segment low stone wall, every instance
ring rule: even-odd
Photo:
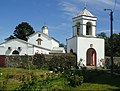
[[[113,57],[114,67],[114,68],[118,69],[116,68],[120,68],[120,57]],[[105,59],[105,63],[108,63],[108,66],[112,65],[111,64],[110,60],[111,62],[110,57],[107,57],[106,55]]]
[[[72,54],[52,54],[46,55],[40,54],[36,54],[34,57],[33,64],[38,66],[39,67],[46,66],[46,65],[53,68],[56,67],[65,67],[63,68],[71,66],[76,66],[76,56]]]
[[[71,65],[75,66],[77,65],[76,60],[76,59],[75,55],[69,54],[53,54],[47,55],[43,54],[45,55],[41,54],[37,54],[33,56],[24,55],[26,56],[18,56],[20,55],[16,56],[7,56],[3,58],[6,58],[4,64],[5,62],[5,67],[27,67],[36,65],[37,66],[41,67],[45,65],[54,66],[65,66],[63,67]],[[120,68],[120,57],[114,57],[114,61],[113,59],[114,64],[114,68]],[[104,65],[108,68],[110,68],[111,63],[110,61],[110,57],[105,57],[105,60]]]
[[[6,56],[6,67],[29,67],[27,66],[32,65],[33,57],[34,56],[30,56],[24,55],[26,56],[21,56],[17,55],[19,56]]]
[[[58,66],[66,67],[70,65],[75,66],[76,66],[76,56],[71,54],[48,54],[50,55],[42,54],[37,54],[33,56],[24,55],[26,56],[18,56],[20,55],[16,56],[6,56],[6,67],[23,67],[28,68],[29,66],[31,67],[35,66],[40,67],[47,66],[45,65],[50,66],[55,66],[53,67]]]

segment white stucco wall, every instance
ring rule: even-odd
[[[5,55],[5,50],[6,52],[5,46],[6,45],[2,44],[0,46],[0,55]]]
[[[72,48],[73,52],[77,53],[77,37],[74,37],[67,40],[67,53],[70,53],[70,51]]]
[[[51,50],[55,47],[59,47],[59,43],[56,41],[52,39],[51,42]]]
[[[18,39],[15,39],[7,41],[1,44],[0,45],[0,55],[12,55],[13,51],[15,51],[15,50],[19,52],[19,55],[23,55],[27,54],[29,55],[33,55],[37,52],[45,54],[49,54],[53,49],[55,47],[59,47],[59,42],[58,42],[52,38],[47,35],[44,34],[39,32],[36,32],[36,33],[32,35],[28,38],[28,42]],[[37,41],[35,41],[39,38],[42,39],[41,45],[38,45]],[[38,34],[41,34],[41,36],[38,36]],[[21,50],[18,49],[20,46]],[[8,49],[9,46],[11,49]]]
[[[96,53],[96,59],[97,63],[96,61],[97,64],[95,65],[100,66],[100,60],[103,59],[104,59],[105,52],[104,43],[104,39],[96,38],[81,37],[76,37],[69,39],[67,42],[67,51],[69,54],[71,48],[72,49],[76,51],[74,51],[77,55],[77,62],[79,62],[81,58],[83,60],[82,63],[83,64],[86,66],[86,54],[88,49],[91,48],[95,49]],[[90,46],[92,43],[93,46],[92,47]]]
[[[83,35],[86,35],[86,26],[87,22],[90,22],[92,25],[92,36],[96,36],[96,21],[94,19],[90,20],[84,19],[86,20],[82,20],[83,24],[82,22],[83,26]]]
[[[27,54],[29,55],[33,55],[34,53],[34,46],[29,44],[27,44],[28,52]]]
[[[41,33],[38,33],[34,34],[34,35],[29,37],[28,42],[35,45],[39,46],[44,48],[51,49],[51,39],[42,34]],[[42,40],[41,45],[38,45],[38,42],[36,41],[38,38],[43,39]],[[41,34],[41,36],[39,38],[38,36],[38,34]],[[48,45],[49,45],[49,46],[48,47]]]
[[[36,34],[34,35],[29,37],[28,39],[28,43],[34,44],[37,45],[37,41],[36,41],[38,38],[38,34]]]
[[[35,53],[40,54],[49,54],[50,52],[50,50],[43,49],[38,47],[34,47],[34,54],[37,54]]]
[[[23,55],[27,54],[32,55],[33,53],[33,46],[31,45],[26,44],[28,43],[23,43],[19,41],[15,40],[10,40],[12,41],[5,42],[5,43],[1,45],[0,50],[0,55],[12,55],[12,52],[16,50],[19,52],[19,55]],[[21,49],[20,51],[18,48],[19,46]],[[9,46],[11,49],[8,49]],[[3,45],[5,46],[2,46]]]
[[[45,48],[51,50],[54,48],[52,47],[59,47],[59,43],[47,35],[43,34],[38,32],[39,33],[37,33],[34,35],[29,37],[28,42],[35,45]],[[37,41],[35,41],[39,38],[42,39],[41,45],[38,45]],[[39,36],[38,38],[38,34],[41,34],[40,38]]]
[[[90,22],[92,25],[92,36],[96,36],[96,22],[97,18],[95,17],[90,17],[82,16],[78,16],[80,17],[73,18],[74,25],[76,25],[77,22],[80,22],[81,26],[80,24],[80,34],[85,35],[86,35],[86,26],[87,22]],[[77,31],[76,27],[72,28],[74,29],[73,34],[73,36],[77,35]]]
[[[104,43],[104,39],[94,38],[90,38],[78,37],[78,42],[77,47],[78,45],[77,49],[77,53],[78,57],[77,55],[77,61],[80,61],[80,59],[83,59],[83,63],[86,67],[86,54],[88,49],[91,48],[95,49],[97,55],[96,56],[97,65],[98,67],[100,63],[99,63],[101,59],[104,59],[104,53],[105,55],[104,51],[105,53]],[[93,46],[92,47],[90,46],[92,43]]]

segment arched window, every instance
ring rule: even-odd
[[[19,55],[19,52],[16,50],[15,49],[12,53],[12,54],[17,55]]]
[[[73,49],[70,49],[70,53],[73,53]]]
[[[89,22],[87,22],[86,27],[86,35],[92,35],[92,24]]]
[[[77,35],[80,35],[80,22],[78,22],[76,23],[77,31]]]

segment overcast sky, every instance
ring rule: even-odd
[[[49,35],[53,37],[62,43],[66,44],[66,39],[72,36],[72,27],[73,25],[72,18],[80,12],[84,7],[86,1],[86,6],[89,11],[95,16],[97,17],[97,33],[103,32],[107,33],[108,37],[110,35],[109,30],[110,27],[109,11],[104,11],[105,8],[110,9],[112,9],[114,12],[114,33],[118,33],[120,32],[119,28],[120,24],[120,0],[116,0],[116,4],[115,5],[115,0],[0,0],[0,43],[4,41],[4,39],[8,37],[13,34],[14,31],[16,26],[22,22],[27,22],[33,27],[35,31],[40,31],[45,22],[49,29]]]

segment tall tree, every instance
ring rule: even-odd
[[[27,37],[35,32],[33,28],[34,27],[30,27],[32,26],[27,23],[27,22],[22,22],[22,23],[15,27],[15,30],[13,34],[15,34],[13,35],[20,39],[27,41]]]
[[[115,34],[114,32],[113,37],[113,45],[112,43],[113,47],[113,56],[118,57],[120,57],[120,50],[119,52],[120,48],[120,32],[119,34]],[[105,33],[101,32],[103,33],[98,34],[97,37],[101,37],[105,39],[105,56],[110,56],[111,54],[110,55],[111,51],[111,49],[110,51],[111,47],[110,44],[111,46],[110,42],[111,44],[110,39],[110,37],[107,37]]]
[[[14,39],[16,38],[12,35],[9,36],[9,37],[4,40],[8,41],[12,39]]]
[[[97,34],[97,37],[104,38],[105,42],[105,56],[110,56],[110,50],[111,52],[110,47],[111,49],[110,44],[110,39],[111,38],[107,37],[106,33],[102,32],[99,34]]]
[[[113,45],[112,43],[113,47],[113,56],[119,56],[120,58],[120,50],[119,52],[120,48],[120,33],[118,34],[113,34]]]
[[[105,39],[107,38],[107,37],[106,33],[102,32],[99,34],[97,34],[97,37],[101,37]]]

